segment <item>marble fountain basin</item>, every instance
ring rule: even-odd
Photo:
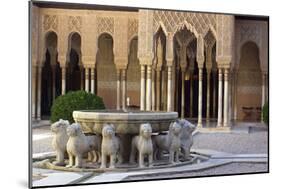
[[[144,111],[130,110],[126,111],[122,110],[80,110],[73,112],[73,116],[74,120],[82,126],[82,130],[86,133],[92,133],[101,134],[103,126],[103,124],[107,123],[111,123],[115,125],[116,133],[121,134],[138,134],[139,130],[140,124],[145,123],[150,123],[152,127],[153,132],[167,131],[171,122],[175,121],[178,117],[178,112]]]

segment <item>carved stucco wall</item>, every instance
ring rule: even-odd
[[[239,67],[240,60],[241,56],[241,49],[242,47],[245,43],[250,41],[255,43],[258,46],[259,52],[260,67],[264,73],[268,71],[268,25],[266,21],[241,20],[236,20],[235,24],[236,54],[236,62],[235,69],[238,69]]]

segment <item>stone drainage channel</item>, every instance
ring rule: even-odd
[[[92,169],[90,172],[85,169],[74,172],[43,169],[37,164],[41,162],[34,163],[33,175],[37,175],[39,179],[33,181],[33,186],[42,186],[59,185],[74,184],[93,183],[97,183],[118,182],[122,181],[129,177],[141,176],[173,174],[197,171],[209,169],[220,166],[232,163],[268,163],[268,158],[267,154],[233,154],[211,150],[203,149],[192,149],[192,159],[188,161],[169,165],[170,164],[160,163],[156,164],[151,168],[145,168],[141,169],[136,167],[131,167],[125,166],[112,170],[103,171],[96,169]],[[43,156],[35,158],[41,159],[45,159],[47,155],[42,154]],[[46,160],[44,161],[48,163],[50,161]]]

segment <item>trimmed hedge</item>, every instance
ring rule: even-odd
[[[54,102],[51,108],[51,118],[50,118],[52,123],[57,121],[60,119],[68,120],[71,123],[75,122],[74,121],[72,115],[73,111],[78,110],[90,110],[105,109],[105,107],[102,98],[96,95],[89,93],[85,91],[71,91],[66,94],[58,97],[57,97]]]
[[[269,122],[269,109],[268,102],[266,102],[263,107],[262,114],[263,119],[264,123],[266,123],[268,126]]]

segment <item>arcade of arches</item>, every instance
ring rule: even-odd
[[[145,10],[125,11],[111,11],[72,9],[68,7],[62,9],[38,7],[33,4],[32,35],[32,117],[38,120],[48,118],[52,104],[55,98],[70,91],[83,90],[102,96],[107,109],[137,109],[149,111],[178,111],[179,117],[197,120],[199,128],[206,121],[216,122],[217,127],[229,127],[231,120],[259,121],[261,116],[261,108],[268,99],[268,21],[259,19],[255,20],[227,15],[182,12]]]

